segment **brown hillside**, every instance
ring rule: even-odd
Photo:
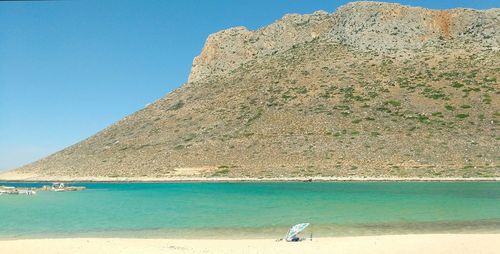
[[[437,11],[391,4],[360,2],[341,7],[334,13],[317,12],[310,15],[288,15],[275,23],[253,32],[239,27],[210,35],[201,55],[194,60],[190,81],[158,101],[116,123],[88,139],[16,171],[41,176],[171,177],[175,176],[280,177],[288,176],[457,177],[500,177],[500,152],[498,127],[500,118],[499,96],[500,64],[499,10],[478,11],[460,9]]]

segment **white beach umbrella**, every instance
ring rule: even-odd
[[[292,241],[292,240],[295,236],[301,232],[311,224],[309,223],[302,223],[295,225],[290,228],[287,234],[286,239],[288,241]]]

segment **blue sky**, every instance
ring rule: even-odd
[[[256,29],[270,23],[288,13],[311,13],[320,9],[331,12],[348,1],[304,0],[261,0],[245,1],[241,0],[199,1],[192,0],[166,1],[64,1],[0,2],[0,170],[11,169],[43,157],[86,138],[125,116],[140,109],[178,87],[186,81],[194,57],[198,55],[208,34],[234,26],[245,26],[250,29]],[[500,7],[499,0],[455,1],[392,1],[412,5],[439,9],[455,7],[483,8]]]

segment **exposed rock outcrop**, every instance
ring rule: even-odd
[[[250,31],[243,27],[232,28],[218,32],[209,36],[200,55],[194,59],[192,70],[189,77],[189,82],[197,81],[211,75],[223,75],[238,67],[243,63],[262,56],[284,51],[295,45],[315,39],[327,39],[355,47],[359,49],[380,51],[410,49],[416,49],[421,47],[426,43],[442,40],[452,40],[473,41],[480,46],[494,48],[498,48],[500,44],[500,9],[494,9],[483,11],[468,9],[436,10],[387,3],[373,2],[354,2],[341,7],[331,14],[320,10],[310,15],[289,14],[269,26],[254,31]]]
[[[309,15],[304,15],[290,14],[285,16],[280,20],[264,28],[254,31],[250,31],[243,27],[238,27],[225,30],[216,33],[209,36],[200,55],[194,59],[191,73],[189,77],[189,82],[193,82],[214,74],[221,74],[223,75],[239,66],[245,62],[265,55],[274,54],[288,49],[295,45],[312,40],[327,32],[331,29],[331,15],[325,12],[319,11]]]

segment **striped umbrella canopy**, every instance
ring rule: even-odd
[[[287,234],[286,239],[287,241],[291,241],[295,236],[301,232],[311,224],[309,223],[301,223],[296,225],[295,225],[290,228]]]

